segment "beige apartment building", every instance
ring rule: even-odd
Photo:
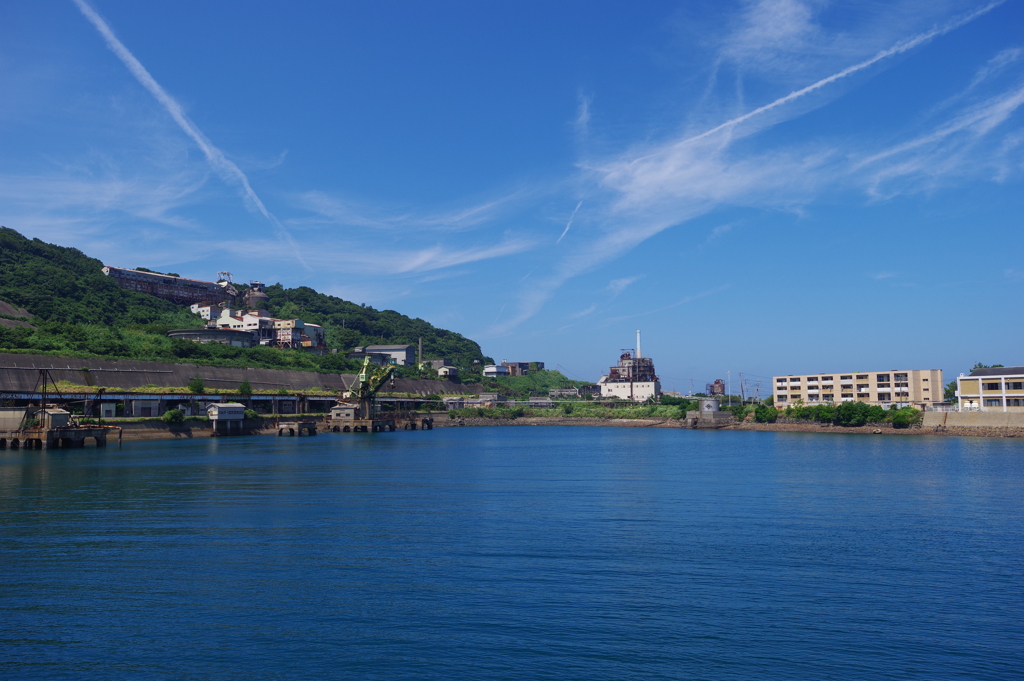
[[[892,404],[922,407],[943,401],[942,370],[893,370],[887,371],[779,376],[774,377],[774,404],[779,407],[792,406],[797,403],[809,406],[818,404],[858,401],[887,407]]]

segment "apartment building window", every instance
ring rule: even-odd
[[[847,398],[851,399],[853,398],[853,394],[851,393],[842,393],[841,396],[841,398]]]
[[[795,399],[793,400],[797,400],[801,398],[801,395],[798,393],[791,393],[791,396]]]
[[[866,390],[870,388],[869,384],[857,384],[857,387],[858,391]]]
[[[1024,407],[1024,399],[1016,398],[1008,398],[1006,402],[1007,402],[1007,406]]]
[[[852,375],[841,375],[840,380],[852,380]]]
[[[890,382],[890,374],[877,374],[875,379],[879,382]]]
[[[1012,390],[1024,390],[1024,382],[1007,382],[1007,389]]]
[[[779,384],[786,383],[788,379],[784,378],[779,378],[775,381]]]
[[[889,383],[878,383],[876,388],[889,388],[891,387]]]
[[[878,401],[882,402],[886,402],[891,400],[891,396],[890,393],[879,393],[878,396]]]
[[[922,388],[923,392],[929,392],[929,388]]]
[[[991,399],[984,399],[984,406],[989,407],[999,407],[1003,406],[1001,398],[997,398]]]
[[[778,402],[787,402],[789,398],[785,395],[780,395],[776,398]]]
[[[822,376],[821,379],[823,381],[832,381],[834,377],[830,376]]]
[[[823,397],[824,401],[830,402],[834,401],[834,395],[832,394],[824,394]]]
[[[818,402],[819,400],[819,396],[817,395],[809,395],[808,397],[808,401],[811,402]]]
[[[857,380],[864,380],[868,379],[868,375],[866,374],[862,374],[864,375],[858,375],[856,376]]]
[[[819,378],[815,377],[808,377],[806,380],[809,382],[817,382]]]
[[[923,377],[922,382],[929,382],[929,379],[925,378],[924,379]]]
[[[853,384],[841,384],[841,390],[852,390],[853,388]]]
[[[895,382],[895,387],[899,388],[900,387],[909,387],[909,384],[906,382],[897,382],[896,384]]]
[[[857,396],[858,399],[867,399],[869,398],[869,394],[867,393],[858,393]]]
[[[894,375],[894,380],[897,381],[908,381],[908,374],[904,373],[897,373],[895,374]]]
[[[781,391],[789,390],[787,386],[783,386],[779,385],[781,386],[777,386],[777,389]]]
[[[1001,390],[1001,386],[999,382],[991,382],[989,383],[983,383],[983,390]]]

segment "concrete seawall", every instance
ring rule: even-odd
[[[85,386],[100,386],[120,390],[131,390],[147,386],[166,387],[184,387],[192,377],[200,377],[208,388],[236,390],[243,381],[248,381],[254,390],[325,391],[349,390],[356,380],[356,375],[292,370],[225,367],[132,360],[88,359],[9,353],[0,353],[0,391],[21,393],[32,392],[37,388],[38,369],[47,369],[54,380]],[[417,394],[473,394],[474,388],[443,380],[395,378],[394,392]]]
[[[951,428],[1024,428],[1024,413],[1018,412],[924,412],[922,425],[926,428],[942,427]]]

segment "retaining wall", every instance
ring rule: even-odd
[[[943,426],[949,428],[1024,428],[1024,413],[1018,412],[924,412],[922,426],[929,427]]]
[[[56,382],[63,380],[77,385],[96,386],[127,390],[153,385],[159,387],[185,387],[191,378],[198,376],[207,388],[236,390],[243,381],[248,380],[255,391],[285,389],[299,392],[311,390],[348,390],[356,380],[355,374],[320,373],[303,371],[232,367],[221,367],[128,360],[83,359],[22,354],[0,353],[0,391],[32,392],[38,381],[38,369],[48,369]],[[423,395],[430,394],[473,394],[480,386],[469,387],[447,381],[396,378],[393,391]]]

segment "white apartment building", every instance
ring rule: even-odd
[[[888,371],[836,373],[780,376],[773,377],[775,405],[779,407],[791,406],[797,404],[812,406],[816,404],[858,401],[887,407],[891,405],[923,407],[943,400],[942,370],[890,370]]]

